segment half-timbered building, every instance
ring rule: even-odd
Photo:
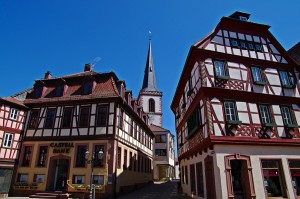
[[[300,116],[299,69],[296,62],[291,58],[269,30],[270,26],[250,21],[250,13],[236,12],[228,17],[223,17],[212,33],[191,46],[188,56],[179,81],[171,106],[175,115],[178,146],[178,152],[181,174],[181,187],[183,192],[196,198],[300,198],[300,149],[299,132]]]
[[[12,178],[14,168],[18,159],[19,151],[20,153],[21,140],[23,133],[26,115],[27,111],[27,107],[23,105],[22,100],[23,99],[16,97],[0,98],[0,159],[0,195],[6,197],[8,194]]]
[[[151,37],[149,43],[147,58],[142,88],[139,93],[138,100],[147,116],[149,121],[149,126],[155,136],[155,139],[153,145],[154,158],[153,161],[153,179],[157,181],[160,180],[166,180],[170,179],[174,177],[174,162],[175,158],[174,143],[174,137],[169,130],[163,128],[163,115],[162,102],[163,92],[159,91],[157,86],[156,77],[152,52]]]
[[[154,135],[147,125],[147,118],[137,100],[132,96],[132,92],[126,89],[126,84],[112,72],[102,73],[94,72],[92,64],[86,64],[84,72],[55,78],[51,76],[50,72],[45,73],[45,78],[36,80],[32,90],[27,96],[24,103],[29,108],[24,137],[20,154],[19,163],[13,183],[13,194],[23,196],[48,191],[62,191],[77,196],[88,196],[90,188],[90,184],[94,184],[96,197],[108,197],[115,196],[115,194],[132,190],[152,180],[152,162],[153,156],[152,147]]]

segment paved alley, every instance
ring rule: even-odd
[[[177,193],[177,185],[178,181],[171,181],[169,182],[155,182],[155,183],[142,188],[130,193],[123,196],[119,196],[118,199],[166,199],[188,199],[190,198],[182,194]]]

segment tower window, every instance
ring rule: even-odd
[[[154,99],[150,98],[152,99],[149,99],[149,112],[155,112],[155,103]]]

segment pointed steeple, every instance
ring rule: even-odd
[[[149,35],[149,43],[148,54],[147,58],[146,67],[145,69],[143,82],[142,91],[157,91],[156,77],[155,72],[153,58],[152,54],[151,39],[151,35]]]

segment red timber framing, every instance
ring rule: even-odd
[[[232,169],[233,169],[231,165],[233,163],[230,161],[238,160],[242,162],[242,166],[240,171],[240,174],[244,180],[242,183],[243,194],[243,198],[250,199],[254,199],[256,198],[253,181],[252,166],[251,168],[250,156],[243,155],[237,154],[233,154],[235,155],[231,155],[225,156],[225,160],[226,178],[227,184],[228,198],[230,199],[234,199],[235,197],[234,189],[232,184],[234,181],[232,175]]]

